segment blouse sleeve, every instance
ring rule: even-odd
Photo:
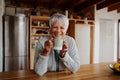
[[[61,59],[66,67],[72,72],[75,73],[80,67],[80,59],[77,46],[74,39],[73,38],[69,40],[68,39],[69,48],[67,53],[66,51],[66,53],[63,59],[62,57]]]
[[[37,74],[41,76],[45,73],[47,72],[47,67],[48,63],[47,65],[48,61],[48,57],[44,56],[41,55],[42,51],[43,51],[43,47],[41,43],[39,42],[36,47],[35,51],[34,62],[34,69]]]

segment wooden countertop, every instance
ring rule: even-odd
[[[28,70],[24,70],[9,72],[0,72],[0,80],[120,80],[120,74],[115,74],[108,66],[109,63],[100,63],[98,64],[93,64],[81,65],[80,70],[77,72],[73,74],[72,75],[69,71],[55,72],[48,72],[42,76],[42,77],[35,74],[33,70],[27,71]]]

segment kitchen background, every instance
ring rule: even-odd
[[[2,0],[0,0],[0,71],[4,70],[3,69],[3,46],[2,48],[3,43],[3,39],[2,34],[3,36],[2,25],[3,27],[2,22],[2,18],[4,11],[4,1]]]
[[[91,15],[94,15],[95,17],[92,16],[92,18],[90,18],[95,20],[95,38],[94,42],[95,40],[94,45],[94,63],[103,62],[103,61],[107,61],[106,58],[106,57],[109,58],[108,55],[111,55],[112,59],[110,58],[110,61],[112,61],[116,61],[117,51],[117,43],[118,39],[117,41],[118,37],[117,39],[118,35],[117,34],[118,30],[117,25],[118,20],[120,17],[120,13],[117,13],[117,11],[113,11],[109,12],[108,13],[107,8],[104,8],[100,10],[96,10],[94,7],[93,10],[90,11],[95,12]],[[24,7],[20,8],[21,7],[16,8],[17,7],[11,6],[5,7],[4,2],[4,0],[0,0],[0,13],[1,11],[0,16],[0,71],[3,71],[3,27],[2,20],[3,14],[15,15],[15,13],[23,13],[27,15],[28,17],[31,14],[30,9],[26,8],[22,8]],[[108,29],[110,29],[110,30],[111,31],[111,29],[115,29],[113,30],[115,31],[112,31],[113,36],[110,36],[111,32],[109,32],[110,33],[106,32],[104,33],[107,35],[101,38],[107,37],[109,38],[106,38],[106,43],[107,41],[107,40],[112,39],[113,39],[112,44],[109,45],[113,47],[107,48],[108,50],[112,49],[112,52],[111,52],[107,54],[101,54],[104,53],[100,51],[103,46],[103,49],[107,49],[106,48],[103,44],[102,47],[99,45],[104,43],[100,42],[100,36],[98,36],[102,33],[100,31],[105,31],[103,30],[109,31]],[[79,15],[76,16],[75,14],[75,18],[81,19],[80,18],[84,19],[87,16],[84,16],[81,12],[81,16]],[[113,26],[110,27],[112,28],[109,28],[107,28],[105,24],[106,24],[110,23],[108,22],[111,21]],[[105,29],[103,28],[102,30],[100,29],[100,25],[101,27],[100,22],[102,23],[106,23],[101,25],[106,27]],[[46,13],[46,9],[43,8],[43,12],[45,12],[47,16],[48,14]],[[38,14],[37,12],[36,14],[40,15],[41,13],[40,14],[38,10]],[[34,10],[32,14],[34,15]],[[102,57],[107,56],[104,58]],[[53,10],[56,11],[56,9]],[[85,12],[87,13],[86,10]],[[70,15],[69,17],[71,17]],[[9,5],[9,2],[8,3]],[[84,14],[84,11],[83,12]]]

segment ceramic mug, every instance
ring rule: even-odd
[[[54,45],[53,49],[58,50],[62,50],[63,44],[63,39],[53,39],[53,45]]]

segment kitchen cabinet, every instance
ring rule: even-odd
[[[34,58],[35,50],[36,45],[40,37],[41,38],[43,36],[49,36],[49,17],[41,16],[30,16],[30,69],[33,69]]]

